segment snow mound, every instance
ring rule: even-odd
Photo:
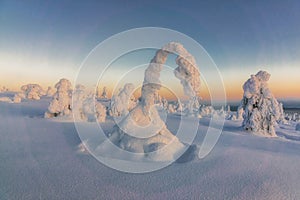
[[[243,88],[244,92],[243,99],[240,106],[244,109],[243,120],[243,126],[245,130],[250,130],[260,135],[271,137],[276,137],[275,128],[277,122],[284,120],[283,106],[276,99],[272,94],[269,88],[267,83],[270,78],[270,74],[265,71],[260,71],[255,75],[251,75],[251,77],[244,83]]]
[[[5,102],[10,103],[14,102],[8,97],[0,97],[0,102]]]
[[[22,98],[26,98],[25,97],[23,93],[18,93],[14,95],[13,100],[14,103],[20,103],[22,100]]]

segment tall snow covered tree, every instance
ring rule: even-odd
[[[282,107],[282,104],[279,103],[273,95],[268,87],[267,83],[270,77],[269,73],[265,71],[260,71],[255,75],[251,75],[251,77],[244,83],[243,88],[244,92],[243,99],[241,103],[241,107],[244,111],[243,116],[243,126],[245,130],[249,130],[261,135],[271,137],[276,137],[275,129],[276,123],[284,119],[284,115]]]

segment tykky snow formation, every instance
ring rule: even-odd
[[[92,122],[98,121],[99,122],[104,122],[106,118],[106,107],[101,104],[101,103],[96,101],[94,94],[87,94],[83,85],[77,84],[73,92],[72,86],[70,81],[66,79],[61,79],[55,86],[56,92],[53,96],[52,100],[45,114],[45,118],[61,117],[62,118],[71,120],[73,118],[72,113],[76,120]],[[73,103],[71,102],[73,98]]]
[[[192,107],[197,96],[200,90],[200,75],[194,57],[179,43],[172,42],[167,44],[157,51],[156,54],[145,71],[145,73],[141,96],[139,103],[130,111],[114,129],[109,138],[113,143],[123,150],[136,153],[144,153],[149,158],[153,160],[175,160],[183,153],[187,146],[180,142],[179,139],[168,130],[165,123],[160,117],[155,105],[155,101],[157,94],[161,87],[160,76],[161,71],[169,53],[177,54],[176,62],[178,66],[174,71],[175,76],[179,79],[183,87],[185,94],[190,98],[190,107]],[[105,144],[101,144],[99,149],[105,150]],[[128,103],[129,98],[128,96],[124,95],[124,97]]]
[[[111,102],[111,115],[114,116],[126,116],[130,110],[136,106],[136,104],[135,99],[133,95],[134,89],[134,85],[131,83],[126,83],[122,89],[120,90],[118,94],[113,96]]]
[[[42,88],[40,85],[36,84],[26,84],[28,85],[23,85],[21,88],[22,92],[16,93],[13,99],[14,103],[19,103],[23,100],[21,99],[39,100],[42,96],[46,95],[46,93]]]
[[[71,113],[71,106],[72,90],[72,86],[70,81],[66,79],[62,79],[57,83],[56,83],[55,87],[57,90],[53,97],[53,98],[49,105],[48,110],[45,114],[45,118],[50,118],[54,117],[70,115]]]
[[[273,95],[268,87],[267,83],[270,77],[269,73],[265,71],[260,71],[255,75],[251,75],[251,77],[244,83],[243,88],[244,92],[243,99],[240,106],[244,109],[243,119],[244,117],[243,125],[244,129],[249,130],[261,135],[269,137],[276,137],[275,129],[275,125],[280,121],[284,121],[283,105],[277,101]]]

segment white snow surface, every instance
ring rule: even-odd
[[[198,159],[183,164],[175,163],[158,171],[145,174],[132,174],[119,172],[100,163],[88,153],[78,152],[78,144],[81,148],[81,152],[85,152],[73,123],[59,122],[43,118],[43,115],[49,104],[50,98],[43,98],[39,101],[28,101],[17,104],[0,103],[0,172],[1,176],[0,187],[0,199],[22,199],[26,200],[37,199],[144,199],[263,199],[271,200],[292,199],[300,199],[300,175],[299,171],[300,161],[300,133],[295,130],[296,122],[288,125],[281,125],[276,128],[277,138],[270,138],[260,137],[246,133],[241,127],[241,122],[233,121],[226,121],[221,137],[212,152],[202,160]],[[206,116],[200,119],[198,132],[193,144],[201,145],[210,121]],[[176,115],[169,115],[166,125],[171,132],[176,132],[180,118]],[[111,131],[114,125],[113,120],[108,120],[101,125],[107,135]],[[95,141],[103,142],[105,138],[95,138]],[[87,127],[92,123],[86,123]],[[188,128],[185,133],[189,134]]]
[[[0,102],[5,102],[10,103],[14,102],[8,97],[0,97]]]

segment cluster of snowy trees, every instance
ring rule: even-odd
[[[39,84],[26,84],[21,87],[21,92],[18,93],[14,95],[13,102],[15,103],[19,103],[23,100],[22,99],[36,100],[40,100],[41,97],[46,95],[46,93],[43,89]]]
[[[56,91],[49,86],[47,90],[46,91],[38,84],[27,84],[22,86],[21,87],[21,91],[15,94],[13,98],[13,102],[15,103],[19,103],[23,100],[22,99],[36,100],[40,100],[41,98],[41,97],[45,96],[52,97],[55,92]]]
[[[94,94],[87,94],[83,85],[78,85],[77,84],[73,92],[72,86],[70,81],[66,79],[62,79],[55,85],[56,91],[45,114],[45,118],[62,117],[72,117],[73,113],[77,120],[89,121],[94,122],[92,121],[104,122],[106,117],[106,107],[101,104],[101,103],[96,101]],[[73,105],[72,102],[72,96],[73,98]]]
[[[300,121],[300,117],[297,113],[293,114],[284,114],[283,105],[279,103],[271,92],[268,86],[268,82],[270,78],[270,74],[265,71],[260,71],[256,74],[251,76],[243,85],[243,96],[241,103],[236,112],[231,111],[229,106],[225,109],[216,110],[211,106],[207,106],[199,104],[200,82],[200,75],[194,58],[180,43],[171,42],[158,50],[145,71],[141,97],[137,100],[133,95],[134,90],[134,86],[131,82],[126,84],[116,94],[112,96],[110,106],[107,108],[95,99],[108,99],[108,93],[107,88],[103,87],[101,92],[98,88],[95,94],[87,93],[83,85],[78,85],[73,89],[70,81],[66,79],[62,79],[56,84],[54,88],[49,87],[45,91],[39,84],[26,84],[21,87],[21,92],[16,93],[13,99],[1,97],[1,101],[20,103],[23,99],[38,100],[43,96],[53,97],[45,114],[45,118],[49,118],[67,116],[73,115],[84,121],[95,121],[104,122],[107,114],[114,117],[125,117],[123,125],[124,129],[115,131],[116,134],[120,134],[129,125],[124,123],[130,123],[126,118],[130,113],[135,116],[138,123],[153,123],[149,121],[149,114],[158,123],[163,123],[160,118],[156,109],[162,109],[170,113],[180,113],[184,115],[196,117],[223,117],[229,120],[243,120],[242,125],[245,130],[248,130],[267,137],[275,137],[276,133],[275,128],[278,123],[287,123],[287,121]],[[178,55],[175,61],[178,66],[174,70],[174,74],[179,80],[184,90],[184,94],[190,99],[186,102],[168,102],[165,98],[160,96],[158,92],[160,90],[161,84],[159,79],[160,73],[169,53],[177,53]],[[170,136],[166,126],[162,132]],[[0,92],[7,91],[6,87],[0,87]],[[300,130],[300,124],[295,128]],[[155,111],[151,110],[155,107]]]

